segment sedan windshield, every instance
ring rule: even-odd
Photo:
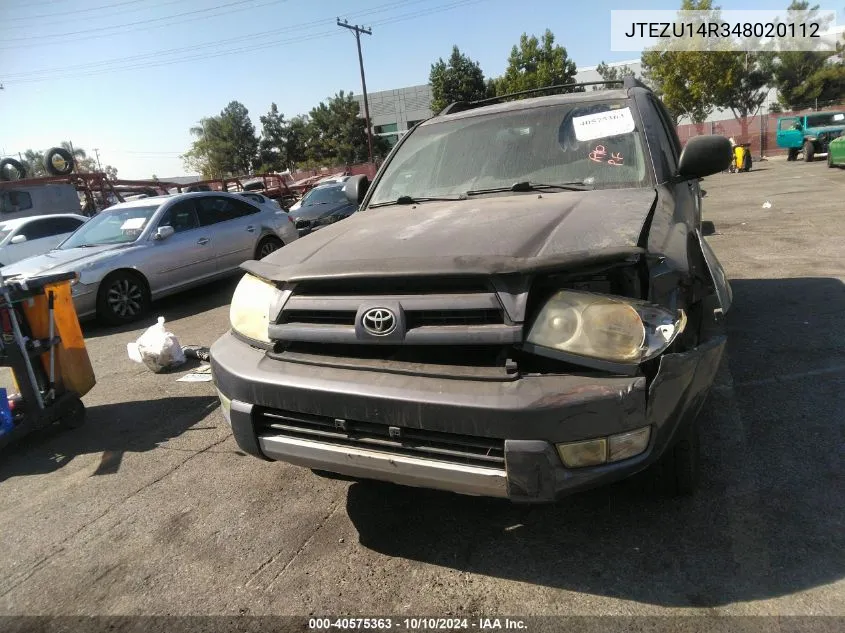
[[[582,185],[586,188],[614,188],[644,186],[648,180],[643,143],[628,102],[621,100],[552,105],[479,116],[468,116],[445,122],[424,124],[411,133],[388,164],[369,202],[370,206],[408,198],[417,199],[471,195],[517,195],[533,189],[522,183],[540,183],[553,193],[553,185]]]
[[[74,248],[127,243],[134,242],[140,235],[160,205],[149,206],[130,206],[126,207],[116,206],[105,210],[85,223],[57,248],[64,250]]]
[[[343,185],[331,185],[333,186],[318,187],[311,190],[302,200],[302,207],[326,204],[334,204],[347,201],[343,190]]]

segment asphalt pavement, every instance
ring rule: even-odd
[[[653,494],[646,476],[566,499],[552,506],[526,506],[383,484],[340,481],[285,464],[264,462],[241,454],[228,431],[210,383],[176,383],[188,369],[158,376],[127,359],[126,348],[160,313],[182,344],[209,345],[228,328],[228,302],[236,282],[219,283],[159,302],[149,322],[121,330],[85,325],[86,338],[99,383],[86,398],[88,424],[75,431],[48,430],[0,452],[0,614],[82,615],[339,614],[450,615],[845,615],[845,212],[845,170],[774,160],[758,163],[751,173],[718,175],[705,180],[704,214],[716,231],[708,238],[732,280],[734,304],[729,314],[729,348],[702,419],[704,434],[704,488],[692,498],[671,501]]]

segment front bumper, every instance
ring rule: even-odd
[[[694,419],[716,374],[725,343],[719,336],[691,352],[663,355],[657,375],[648,386],[644,377],[561,375],[526,376],[510,382],[445,379],[313,366],[276,360],[227,333],[211,349],[212,369],[217,389],[231,402],[229,416],[234,436],[241,449],[255,456],[356,477],[377,479],[468,494],[508,498],[515,501],[541,502],[631,476],[659,458],[680,426]],[[421,457],[365,445],[340,444],[286,432],[270,431],[259,423],[268,412],[343,422],[349,420],[450,437],[473,437],[502,442],[504,458],[500,466],[486,466],[457,459]],[[554,444],[611,435],[647,426],[652,428],[650,444],[644,453],[624,461],[587,468],[565,469]]]
[[[88,284],[84,284],[80,282],[71,287],[72,298],[74,303],[74,307],[79,319],[83,319],[91,317],[96,314],[96,306],[99,283]]]

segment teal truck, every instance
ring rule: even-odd
[[[827,154],[829,142],[845,133],[845,112],[814,112],[807,114],[794,116],[780,117],[778,120],[776,138],[777,146],[788,150],[787,160],[792,161],[796,160],[799,153],[803,152],[804,160],[810,163],[816,154]]]

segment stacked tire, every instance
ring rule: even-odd
[[[74,168],[74,160],[70,151],[60,147],[53,147],[45,153],[44,166],[47,172],[51,176],[63,176],[71,174]],[[0,180],[5,181],[11,181],[25,179],[27,176],[25,164],[13,158],[0,159]]]

